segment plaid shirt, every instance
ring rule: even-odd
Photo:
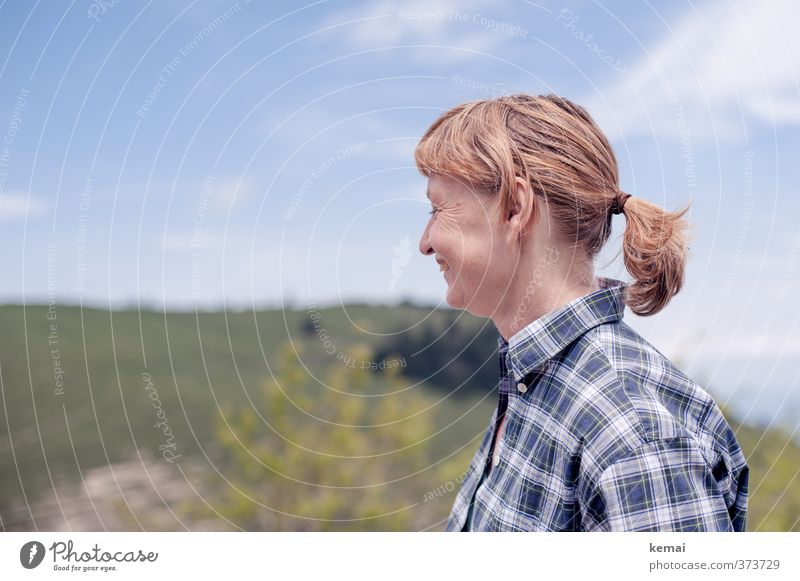
[[[598,277],[599,290],[572,301],[528,325],[507,341],[499,337],[500,372],[499,403],[457,496],[447,526],[448,531],[741,531],[745,529],[749,469],[734,434],[713,399],[623,321],[623,281]],[[492,451],[492,439],[505,414],[505,427]]]

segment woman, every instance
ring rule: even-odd
[[[499,333],[499,403],[453,506],[446,529],[477,531],[742,531],[745,527],[749,470],[733,432],[712,398],[622,320],[625,305],[638,315],[652,315],[663,309],[683,284],[687,237],[686,209],[671,213],[619,190],[617,162],[608,141],[585,110],[562,97],[520,94],[462,104],[443,114],[428,130],[414,152],[418,168],[427,179],[432,214],[420,242],[421,253],[435,256],[448,286],[447,303],[493,321]],[[627,221],[623,244],[625,266],[635,280],[632,284],[595,276],[592,262],[610,236],[612,215],[623,213]]]

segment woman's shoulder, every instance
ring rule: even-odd
[[[718,405],[707,391],[678,368],[662,353],[622,321],[599,326],[582,336],[561,359],[562,364],[551,368],[552,381],[564,388],[571,408],[563,417],[570,418],[566,427],[572,432],[573,439],[596,449],[593,454],[611,456],[628,453],[632,449],[648,442],[677,438],[692,438],[707,457],[737,453],[738,445]]]

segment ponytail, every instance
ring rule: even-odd
[[[668,212],[639,197],[628,199],[623,209],[627,222],[623,238],[623,258],[625,266],[636,282],[625,289],[625,303],[636,315],[647,316],[652,315],[663,309],[667,303],[682,289],[689,236],[687,232],[690,224],[682,218],[689,208],[673,212]]]

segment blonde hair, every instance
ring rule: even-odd
[[[556,225],[557,235],[564,240],[574,240],[573,248],[582,248],[591,260],[597,255],[611,234],[611,217],[617,200],[624,200],[624,193],[619,190],[617,161],[608,141],[586,110],[564,98],[552,94],[540,96],[519,94],[463,103],[444,113],[430,127],[417,145],[415,159],[419,171],[428,178],[433,173],[460,177],[478,189],[499,196],[502,216],[507,216],[511,210],[516,176],[529,183],[534,194],[541,197]],[[646,316],[659,312],[682,287],[688,242],[688,223],[682,218],[689,208],[670,213],[639,197],[629,197],[623,207],[627,222],[623,238],[623,257],[626,268],[636,281],[625,288],[625,303],[636,314]]]

